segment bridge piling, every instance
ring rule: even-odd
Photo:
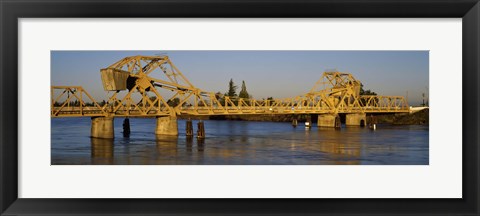
[[[198,125],[197,135],[197,139],[204,139],[205,137],[205,132],[204,123],[203,121],[199,121],[197,125]]]
[[[193,135],[193,127],[192,120],[188,119],[186,122],[186,136],[188,137],[192,137]]]
[[[92,120],[91,127],[91,137],[95,138],[99,138],[112,139],[114,138],[114,125],[113,127],[114,118],[112,117],[92,117],[91,120]]]
[[[125,118],[123,124],[123,137],[129,137],[130,133],[130,126],[129,119],[127,118]]]
[[[346,114],[346,126],[359,126],[363,127],[365,126],[367,121],[365,113],[355,113],[351,114]]]
[[[317,124],[318,127],[324,127],[339,128],[341,127],[341,123],[340,118],[338,115],[339,114],[321,114],[323,115],[318,115],[318,119]]]
[[[297,127],[298,123],[298,121],[295,117],[292,121],[292,125],[294,128]]]
[[[371,115],[368,120],[369,120],[368,124],[370,129],[372,130],[376,130],[377,118],[375,116]]]
[[[310,115],[307,115],[305,125],[306,128],[310,128],[312,126],[312,122],[311,117]]]
[[[158,135],[166,135],[177,136],[178,134],[178,129],[177,118],[173,116],[163,116],[161,117],[157,117],[156,120],[156,125],[155,134]]]

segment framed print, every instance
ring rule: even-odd
[[[353,1],[244,1],[141,1],[2,1],[1,108],[1,215],[85,215],[247,214],[390,215],[478,215],[478,76],[479,5],[477,1]]]

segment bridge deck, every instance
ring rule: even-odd
[[[274,107],[269,108],[249,107],[233,108],[235,107],[225,108],[210,108],[199,107],[195,108],[189,108],[181,109],[177,115],[196,115],[200,116],[221,115],[251,115],[274,114],[278,115],[287,114],[326,114],[331,113],[331,109],[307,108],[294,108],[294,109],[283,107],[282,108]],[[135,117],[146,117],[167,116],[171,114],[167,112],[155,110],[150,110],[147,112],[143,112],[140,110],[126,110],[120,109],[114,112],[111,112],[111,108],[106,108],[102,109],[94,107],[64,107],[62,108],[56,107],[52,109],[51,117],[94,117],[98,116]],[[354,107],[348,110],[341,110],[337,113],[365,113],[369,114],[378,113],[407,113],[411,110],[403,108],[390,108],[386,107],[382,108],[356,108]]]

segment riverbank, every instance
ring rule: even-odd
[[[221,120],[242,121],[247,121],[278,122],[288,122],[292,121],[295,117],[299,121],[304,121],[306,120],[308,115],[264,115],[257,114],[253,115],[227,115],[205,116],[179,116],[179,119],[204,120]],[[312,120],[314,119],[312,116]]]
[[[429,111],[430,110],[426,109],[412,114],[405,114],[385,115],[381,115],[377,116],[377,121],[380,123],[387,123],[395,125],[428,125],[429,123]]]
[[[230,115],[208,116],[183,116],[179,119],[206,120],[220,120],[243,121],[249,121],[272,122],[290,122],[294,119],[296,119],[300,122],[305,122],[309,116],[314,124],[317,122],[317,115],[314,114],[310,115],[305,114],[295,115],[288,114],[284,115],[277,115],[268,114],[264,115]],[[429,113],[428,109],[411,114],[403,114],[405,113],[395,114],[375,115],[377,123],[383,123],[397,125],[429,125]],[[345,121],[345,115],[340,115],[343,124]]]

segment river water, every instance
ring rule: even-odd
[[[156,137],[154,133],[155,127],[155,119],[147,118],[130,118],[131,133],[129,138],[124,138],[122,132],[123,119],[117,117],[114,122],[115,140],[89,138],[91,118],[51,118],[51,165],[88,165],[92,164],[103,165],[115,164],[122,165],[429,165],[429,126],[413,125],[400,126],[388,125],[377,125],[377,130],[373,131],[365,127],[345,127],[343,124],[341,129],[322,128],[313,127],[307,130],[300,122],[298,127],[294,128],[287,122],[268,122],[209,120],[205,121],[206,140],[189,139],[185,138],[185,120],[178,120],[179,137]],[[195,134],[197,121],[193,121]]]

